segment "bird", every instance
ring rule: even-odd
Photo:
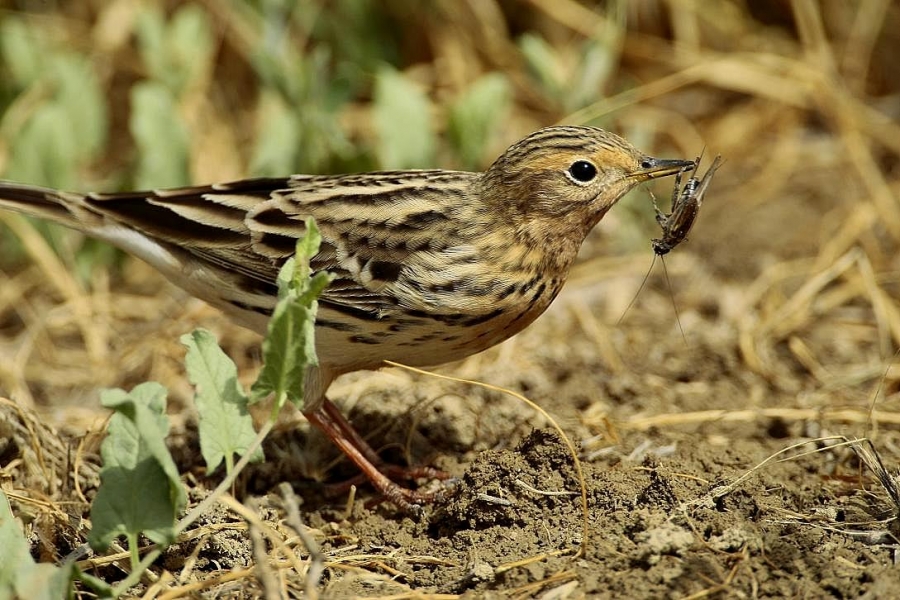
[[[512,145],[483,172],[440,170],[401,170],[335,175],[294,175],[277,178],[256,178],[218,184],[122,193],[77,193],[0,180],[0,208],[58,223],[115,246],[153,266],[176,285],[217,308],[239,324],[263,335],[277,300],[277,275],[282,265],[294,254],[297,240],[306,234],[306,219],[313,217],[322,237],[319,251],[310,261],[311,270],[331,272],[333,280],[320,296],[314,331],[318,365],[308,368],[302,413],[356,465],[383,499],[410,511],[434,500],[437,494],[401,486],[387,475],[396,474],[364,440],[325,393],[338,375],[360,370],[378,370],[387,360],[422,368],[466,358],[504,341],[532,323],[557,296],[586,236],[619,199],[642,182],[685,172],[695,161],[652,158],[612,132],[588,126],[550,126],[534,132]]]

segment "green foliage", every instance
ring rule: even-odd
[[[518,40],[519,49],[532,76],[537,82],[546,95],[557,100],[562,96],[562,84],[560,74],[562,70],[553,48],[539,35],[535,33],[525,33]]]
[[[190,381],[195,387],[195,400],[198,416],[201,451],[210,474],[224,459],[228,474],[233,470],[233,455],[244,455],[256,436],[251,416],[247,409],[248,399],[237,379],[237,370],[233,361],[223,352],[210,332],[201,328],[181,337],[181,342],[188,348],[185,363]],[[262,449],[258,449],[252,459],[258,461],[263,459]]]
[[[106,390],[101,396],[102,405],[115,411],[109,425],[108,434],[101,447],[103,466],[101,473],[101,486],[91,507],[92,530],[88,540],[95,549],[105,550],[117,535],[124,534],[129,538],[133,564],[137,564],[137,535],[143,533],[156,543],[167,544],[174,540],[174,518],[186,505],[186,495],[176,467],[164,442],[169,426],[165,411],[166,390],[158,384],[150,382],[136,386],[130,393],[120,389]]]
[[[585,43],[581,54],[583,58],[580,62],[578,71],[573,79],[569,83],[566,99],[563,104],[566,110],[573,111],[595,103],[613,75],[618,62],[618,57],[607,44],[594,40]]]
[[[188,163],[189,159],[189,139],[186,127],[178,114],[176,100],[165,84],[153,81],[146,81],[136,84],[131,90],[131,101],[132,107],[130,127],[133,138],[139,150],[137,168],[135,176],[135,185],[142,189],[183,186],[189,183]]]
[[[97,156],[106,142],[108,131],[108,119],[105,98],[98,78],[89,59],[80,55],[64,54],[54,57],[49,67],[49,74],[54,80],[55,94],[54,99],[56,104],[64,108],[68,120],[67,129],[76,142],[76,159],[87,161]]]
[[[511,99],[511,90],[507,78],[499,73],[491,73],[475,81],[470,87],[450,108],[448,135],[451,142],[464,167],[470,170],[475,170],[481,167],[484,160],[484,153],[493,134],[499,130],[510,107]]]
[[[36,563],[30,555],[29,545],[12,513],[6,495],[0,490],[0,598],[27,598],[31,600],[55,600],[66,597],[73,571],[73,564],[65,563],[60,567],[45,563]]]
[[[264,91],[260,99],[262,119],[251,164],[251,172],[258,176],[281,176],[285,174],[304,170],[299,167],[301,159],[302,127],[300,121],[301,117],[284,101],[283,97],[270,91]]]
[[[280,176],[294,172],[317,172],[323,170],[334,157],[349,154],[351,148],[339,125],[336,112],[345,100],[342,94],[334,93],[330,78],[330,57],[326,48],[317,48],[305,55],[299,57],[285,47],[281,51],[259,52],[255,57],[254,66],[265,84],[261,92],[262,122],[255,142],[250,170],[258,176]]]
[[[131,89],[131,109],[129,127],[138,151],[134,177],[134,186],[144,189],[189,185],[190,143],[188,129],[179,112],[181,100],[193,83],[203,80],[204,74],[212,70],[213,46],[211,30],[207,13],[198,5],[186,4],[175,11],[167,22],[159,5],[149,5],[140,13],[137,25],[138,48],[149,78],[134,85]]]
[[[345,136],[338,120],[338,112],[351,97],[351,84],[348,78],[335,74],[335,63],[344,64],[335,54],[332,44],[311,44],[301,52],[296,46],[296,38],[315,34],[316,25],[326,19],[321,5],[293,0],[255,0],[243,5],[246,22],[254,24],[256,37],[262,41],[253,56],[253,65],[260,80],[260,123],[253,148],[250,169],[255,176],[280,176],[294,172],[323,172],[331,169],[334,163],[349,158],[354,151]],[[357,72],[354,81],[357,86],[362,80]],[[342,29],[348,24],[339,19]]]
[[[563,111],[571,112],[596,102],[607,86],[615,73],[625,29],[626,5],[622,2],[615,2],[610,14],[613,18],[607,20],[608,26],[583,43],[576,63],[567,69],[557,50],[536,33],[525,33],[518,39],[518,45],[529,71],[545,95],[556,102]]]
[[[402,74],[391,68],[385,67],[377,73],[375,82],[373,116],[375,126],[378,136],[377,154],[382,168],[394,169],[417,168],[424,168],[433,166],[436,147],[436,140],[431,113],[431,103],[426,93],[417,85]]]
[[[165,84],[175,97],[179,95],[192,83],[199,80],[205,72],[211,68],[212,50],[212,36],[208,18],[204,9],[194,4],[186,4],[177,9],[167,24],[159,5],[151,5],[143,10],[138,21],[137,32],[141,57],[152,78]]]
[[[35,563],[29,552],[29,546],[11,512],[6,498],[0,491],[0,598],[13,596],[52,600],[66,596],[75,577],[102,596],[119,596],[126,592],[159,554],[158,549],[140,561],[137,538],[141,534],[162,545],[173,543],[176,533],[185,529],[203,506],[196,508],[181,524],[174,521],[186,503],[186,495],[174,462],[164,443],[169,428],[165,410],[166,389],[155,383],[144,383],[127,392],[119,389],[107,390],[100,395],[103,405],[114,410],[101,451],[102,460],[101,485],[91,507],[92,530],[88,540],[95,549],[105,550],[116,536],[125,534],[132,557],[132,573],[114,588],[95,576],[77,571],[71,563],[60,567]],[[298,241],[296,258],[288,261],[278,275],[279,298],[264,345],[265,366],[253,388],[255,396],[276,394],[276,412],[287,399],[301,403],[307,366],[316,364],[314,330],[317,297],[332,279],[327,273],[311,274],[309,259],[317,253],[322,239],[312,218],[306,222],[307,235]],[[186,365],[192,383],[196,386],[202,451],[210,471],[225,459],[230,471],[223,485],[233,481],[236,474],[232,469],[233,454],[251,454],[243,458],[263,458],[258,444],[269,428],[255,435],[247,409],[247,397],[238,382],[236,368],[207,331],[198,330],[181,338],[188,349]]]
[[[215,493],[177,524],[176,517],[186,504],[186,494],[175,464],[164,442],[170,425],[165,415],[166,389],[153,382],[137,385],[130,393],[120,389],[105,390],[101,395],[103,405],[115,411],[101,447],[101,484],[91,507],[92,529],[87,541],[97,550],[105,550],[116,536],[125,535],[131,555],[132,572],[115,587],[87,573],[77,572],[70,564],[60,568],[44,564],[35,564],[29,553],[29,547],[11,513],[5,497],[0,492],[0,597],[17,595],[38,600],[64,597],[74,576],[102,596],[119,596],[127,591],[161,552],[154,549],[142,561],[139,552],[139,534],[165,547],[215,500]],[[311,273],[310,259],[318,253],[321,237],[313,219],[306,220],[306,235],[298,240],[296,257],[288,260],[278,275],[279,298],[263,346],[265,364],[252,390],[255,398],[275,393],[275,406],[269,423],[257,434],[247,409],[248,397],[238,382],[236,367],[206,330],[197,330],[181,339],[187,348],[186,367],[196,393],[201,450],[210,472],[225,460],[229,473],[217,490],[218,494],[232,484],[239,468],[250,460],[262,460],[261,443],[286,399],[302,405],[306,369],[316,363],[314,331],[318,297],[332,279],[329,273]],[[235,454],[243,456],[237,467],[232,461]]]
[[[384,64],[398,65],[400,61],[400,37],[396,34],[402,24],[394,20],[390,5],[378,0],[332,0],[325,5],[326,11],[307,9],[303,17],[314,39],[332,50],[335,67],[335,77],[356,94],[367,91],[370,83],[370,74],[375,72]],[[405,7],[400,5],[399,10],[406,14]]]
[[[1,175],[5,178],[61,188],[78,188],[83,168],[98,158],[106,143],[108,128],[107,106],[100,81],[89,59],[67,48],[52,44],[42,30],[16,17],[0,19],[0,60],[8,76],[0,85],[20,98],[3,116],[0,135],[8,147],[9,160]],[[93,244],[90,249],[76,248],[74,258],[79,267],[78,273],[87,279],[91,265],[108,261],[108,255],[100,256]],[[42,224],[38,228],[52,245],[68,259],[72,257],[71,249],[58,243],[61,237],[55,227]],[[0,236],[0,251],[5,261],[14,261],[23,253],[11,236]]]
[[[75,178],[75,156],[78,151],[76,141],[67,128],[68,119],[66,108],[56,103],[49,103],[33,114],[12,137],[12,143],[15,148],[4,176],[13,179],[41,182],[54,187],[67,187]]]
[[[10,160],[2,176],[7,178],[64,188],[72,187],[78,180],[78,170],[96,157],[105,143],[108,130],[107,109],[98,79],[89,60],[65,48],[55,48],[45,42],[38,31],[16,18],[6,18],[0,24],[0,57],[13,79],[8,83],[19,93],[33,100],[26,106],[22,106],[17,118],[4,117],[2,135],[9,144]]]
[[[22,20],[14,17],[9,17],[0,22],[0,55],[15,85],[21,89],[26,88],[41,78],[42,69],[46,56],[34,34]]]
[[[288,400],[302,409],[306,372],[308,367],[317,364],[314,333],[315,316],[318,308],[317,298],[333,278],[330,273],[320,272],[311,276],[309,261],[319,250],[321,237],[313,219],[307,218],[306,223],[306,235],[298,240],[295,257],[287,261],[280,271],[278,277],[279,299],[268,325],[268,332],[263,344],[264,366],[251,390],[255,401],[274,393],[276,411]]]

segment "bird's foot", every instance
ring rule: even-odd
[[[434,479],[445,481],[451,476],[442,470],[425,466],[403,466],[384,463],[369,445],[343,416],[335,405],[326,399],[318,409],[304,413],[309,421],[327,435],[362,472],[360,476],[328,487],[331,493],[344,493],[354,486],[369,480],[381,497],[378,501],[388,501],[409,512],[418,512],[421,505],[442,501],[448,497],[452,491],[452,486],[444,486],[440,489],[433,491],[412,490],[397,484],[394,480]]]

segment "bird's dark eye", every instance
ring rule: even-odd
[[[641,164],[641,168],[644,169],[649,169],[653,167],[654,165],[653,161],[649,159],[644,159]]]
[[[597,173],[596,167],[591,163],[585,160],[578,160],[571,165],[569,169],[569,173],[575,181],[585,183],[589,182],[594,179]]]

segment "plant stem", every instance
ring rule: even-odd
[[[129,549],[132,573],[138,568],[140,562],[140,558],[138,546],[138,534],[135,532],[130,532],[125,534]]]
[[[122,595],[139,582],[143,574],[158,557],[162,554],[162,550],[158,549],[154,549],[147,554],[141,562],[133,563],[133,567],[131,572],[128,576],[112,589],[113,597],[118,597]]]
[[[254,454],[275,425],[275,415],[271,416],[263,426],[254,440],[248,447],[239,461],[234,465],[234,469],[221,481],[215,490],[175,525],[175,535],[181,534],[223,495],[229,490],[239,474],[252,459]]]

